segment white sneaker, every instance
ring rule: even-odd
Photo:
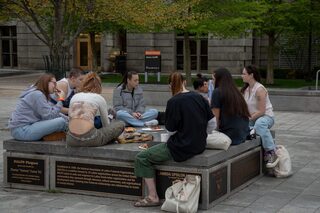
[[[159,123],[158,120],[154,119],[146,122],[145,123],[144,125],[148,127],[153,126],[159,125],[157,124]]]

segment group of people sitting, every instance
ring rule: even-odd
[[[16,140],[33,141],[40,140],[44,137],[53,133],[66,131],[66,141],[69,146],[99,146],[107,144],[113,141],[123,132],[125,125],[138,126],[146,126],[157,121],[158,111],[154,109],[146,110],[141,88],[139,86],[138,74],[135,72],[128,72],[114,92],[114,108],[117,112],[113,115],[109,113],[114,111],[107,108],[107,103],[101,94],[102,90],[101,79],[95,72],[86,73],[79,69],[74,69],[70,71],[68,78],[64,78],[57,82],[53,75],[47,73],[40,76],[36,83],[25,90],[20,97],[15,110],[10,117],[8,126],[11,130],[11,134]]]
[[[138,201],[134,205],[138,207],[159,205],[159,198],[157,194],[155,183],[155,171],[153,165],[171,159],[178,162],[184,161],[204,151],[206,147],[206,137],[215,129],[227,135],[232,141],[233,146],[244,142],[249,134],[251,128],[261,136],[267,168],[274,168],[279,161],[275,153],[275,145],[270,130],[274,122],[273,108],[266,89],[260,82],[260,76],[255,66],[247,66],[242,70],[243,88],[239,90],[233,80],[231,73],[225,68],[214,70],[211,81],[199,74],[193,84],[195,91],[189,91],[186,87],[186,82],[181,72],[172,72],[169,77],[169,86],[173,97],[167,101],[165,113],[165,127],[170,136],[166,143],[161,143],[141,152],[136,156],[135,165],[135,176],[143,178],[147,186],[148,196]],[[36,83],[29,88],[20,96],[18,104],[9,121],[9,126],[12,136],[18,140],[31,141],[38,140],[51,133],[62,131],[67,131],[66,142],[69,146],[100,146],[113,142],[123,131],[126,126],[134,126],[141,127],[153,124],[157,125],[158,110],[154,109],[146,110],[142,90],[139,84],[139,74],[132,71],[126,73],[121,83],[113,91],[113,108],[116,112],[113,117],[108,116],[108,107],[105,99],[101,96],[102,88],[100,76],[93,72],[84,75],[80,70],[72,70],[68,78],[57,81],[52,74],[43,74]]]

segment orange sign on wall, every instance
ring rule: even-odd
[[[146,50],[145,53],[145,55],[156,55],[160,56],[161,55],[160,51],[156,50]]]

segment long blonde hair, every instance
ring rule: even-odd
[[[102,90],[101,80],[99,76],[95,72],[91,72],[91,73],[86,74],[82,82],[80,89],[81,92],[90,93],[94,93],[101,94]]]
[[[180,72],[172,72],[169,77],[169,83],[171,87],[171,91],[173,96],[177,95],[177,94],[182,92],[184,87],[184,80],[185,80],[183,76]]]

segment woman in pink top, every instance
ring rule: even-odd
[[[270,129],[274,124],[274,117],[273,108],[269,98],[268,93],[266,89],[260,82],[260,76],[257,70],[254,66],[246,66],[242,72],[242,78],[244,83],[245,83],[241,91],[247,103],[250,115],[250,126],[253,127],[257,134],[261,136],[262,144],[265,151],[265,159],[267,168],[273,168],[278,164],[279,160],[275,153],[275,144],[273,138],[271,134]]]

